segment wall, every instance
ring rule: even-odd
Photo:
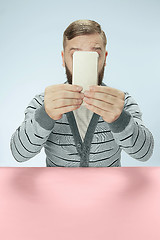
[[[15,161],[10,152],[10,137],[23,120],[24,116],[24,111],[30,101],[36,94],[44,91],[45,87],[54,84],[63,83],[66,79],[61,59],[62,41],[63,32],[70,23],[78,19],[91,19],[99,22],[106,33],[108,40],[108,44],[107,49],[109,53],[107,59],[107,65],[104,78],[104,82],[110,86],[121,90],[128,91],[138,103],[143,114],[143,121],[153,134],[155,141],[155,147],[153,156],[146,162],[140,162],[130,157],[124,153],[122,155],[122,166],[160,166],[159,150],[160,134],[158,121],[160,116],[159,109],[159,105],[160,99],[159,95],[160,79],[159,75],[160,57],[160,34],[159,30],[160,16],[160,2],[155,0],[125,1],[111,1],[107,0],[91,1],[53,1],[49,0],[41,1],[35,0],[21,1],[1,0],[0,17],[0,30],[1,34],[0,43],[0,64],[1,68],[0,77],[1,86],[0,103],[1,114],[0,123],[0,156],[1,154],[0,166],[15,166],[19,167],[32,166],[45,166],[45,155],[43,151],[38,155],[32,159],[24,163],[19,163]]]

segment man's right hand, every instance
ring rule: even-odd
[[[55,85],[52,85],[45,88],[44,101],[44,105],[46,113],[54,120],[58,120],[61,118],[62,118],[63,113],[69,112],[79,108],[83,101],[84,95],[85,94],[81,93],[81,92],[83,88],[82,86],[80,90],[77,90],[78,85],[66,84],[59,84]]]

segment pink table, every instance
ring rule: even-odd
[[[0,167],[0,239],[5,240],[123,240],[160,240],[160,167],[137,167],[105,168],[67,168],[25,167]]]

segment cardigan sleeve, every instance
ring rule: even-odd
[[[21,125],[17,128],[11,137],[10,144],[10,146],[12,154],[16,161],[21,162],[27,161],[39,153],[47,140],[54,126],[56,120],[54,120],[48,116],[49,115],[45,112],[44,103],[44,95],[43,93],[35,96],[31,101],[25,110],[25,116],[24,120]]]
[[[119,118],[112,123],[109,123],[109,126],[115,139],[115,140],[120,147],[122,149],[133,158],[140,161],[147,161],[151,156],[153,152],[154,144],[154,139],[152,134],[149,130],[144,124],[142,120],[142,114],[138,105],[134,99],[126,92],[125,95],[125,102],[123,110]]]

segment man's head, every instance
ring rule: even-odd
[[[107,54],[106,48],[107,40],[105,34],[101,29],[101,27],[97,22],[89,20],[78,20],[70,24],[64,32],[63,37],[63,50],[61,54],[62,54],[63,67],[65,67],[68,81],[69,84],[72,84],[72,73],[73,59],[73,55],[74,51],[95,51],[99,54],[98,69],[98,85],[101,85],[103,78],[104,73],[104,69],[106,65],[106,59],[108,52]]]

